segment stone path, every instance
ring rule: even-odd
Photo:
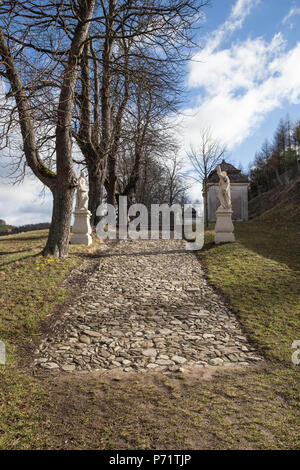
[[[184,250],[184,242],[180,240],[139,241],[125,240],[119,242],[110,252],[101,256],[98,268],[90,278],[84,290],[69,309],[53,326],[53,334],[42,342],[36,353],[35,366],[48,370],[78,371],[87,370],[107,370],[116,369],[128,372],[136,371],[145,372],[152,370],[177,372],[192,367],[221,366],[245,366],[256,363],[261,360],[242,333],[237,319],[226,307],[219,296],[207,285],[201,266],[194,253]]]

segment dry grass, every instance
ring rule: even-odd
[[[79,265],[82,261],[82,247],[70,247],[71,255],[68,259],[60,260],[42,257],[40,253],[46,241],[48,231],[44,230],[0,237],[0,340],[5,342],[7,354],[6,366],[0,365],[0,449],[11,448],[27,448],[32,446],[35,435],[40,427],[39,412],[39,407],[45,395],[44,384],[18,369],[17,364],[22,358],[18,356],[24,353],[23,347],[31,343],[39,334],[39,325],[42,319],[53,312],[58,304],[64,301],[70,294],[61,284],[72,268]],[[87,253],[95,248],[88,248],[83,251]]]
[[[33,339],[39,332],[40,319],[51,313],[57,304],[68,296],[68,292],[60,286],[70,269],[82,262],[78,252],[67,260],[47,263],[38,254],[47,232],[39,232],[0,239],[2,287],[0,319],[0,334],[9,345],[9,365],[0,367],[0,449],[257,449],[300,449],[299,369],[291,363],[291,341],[300,338],[299,301],[299,241],[297,224],[278,229],[262,220],[236,226],[237,243],[217,247],[211,244],[213,232],[207,231],[205,248],[200,254],[200,261],[205,265],[208,278],[226,297],[231,306],[235,310],[248,337],[265,355],[268,361],[264,368],[218,372],[209,378],[200,375],[167,377],[154,375],[142,377],[136,375],[106,378],[88,374],[70,376],[66,375],[44,379],[36,378],[16,367],[16,355],[20,345]]]
[[[198,255],[207,267],[208,278],[226,297],[239,318],[243,328],[250,338],[261,349],[268,359],[289,365],[291,361],[291,346],[293,341],[300,338],[300,248],[298,227],[294,224],[280,229],[276,226],[268,226],[261,220],[254,220],[247,223],[235,224],[237,243],[217,246],[212,244],[213,232],[209,230],[206,235],[206,249]]]

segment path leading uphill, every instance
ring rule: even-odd
[[[99,265],[74,303],[54,324],[52,333],[44,339],[36,353],[34,364],[38,368],[67,372],[93,370],[105,371],[115,369],[125,372],[169,371],[174,372],[200,367],[215,366],[245,366],[252,365],[262,360],[243,334],[235,316],[225,305],[219,295],[207,284],[200,264],[193,252],[185,251],[185,242],[180,240],[122,240],[109,253],[105,253],[99,257]]]

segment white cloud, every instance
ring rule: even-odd
[[[184,110],[185,117],[183,121],[184,127],[183,138],[184,148],[188,148],[190,143],[195,144],[199,141],[199,129],[208,126],[212,129],[214,136],[226,144],[229,150],[246,139],[266,116],[269,112],[286,104],[297,104],[300,100],[300,76],[299,72],[300,54],[300,42],[288,51],[286,41],[281,33],[276,33],[270,42],[260,37],[232,43],[230,47],[221,49],[221,43],[215,42],[212,48],[212,41],[208,39],[204,49],[195,55],[195,61],[191,61],[187,85],[195,92],[195,104],[192,108]],[[235,28],[242,24],[255,2],[239,0],[235,5],[228,20],[213,34],[214,38],[223,36],[224,31],[231,32],[229,25]]]
[[[286,16],[283,18],[282,23],[287,23],[291,18],[295,16],[300,15],[300,8],[292,7]]]
[[[198,201],[199,205],[203,203],[202,192],[202,184],[195,182],[194,182],[188,191],[189,197],[190,198],[192,202]]]
[[[27,224],[45,222],[49,222],[51,219],[52,197],[49,191],[45,191],[45,197],[41,197],[41,192],[43,187],[41,183],[31,177],[25,177],[23,184],[12,186],[6,183],[5,180],[0,180],[0,218],[5,220],[6,223],[19,226]]]
[[[52,196],[50,190],[45,186],[33,175],[31,171],[27,166],[24,179],[22,183],[13,185],[15,179],[9,177],[16,166],[17,158],[20,154],[20,148],[22,148],[22,139],[19,127],[17,125],[11,133],[8,147],[0,151],[0,219],[4,219],[8,223],[16,226],[35,223],[50,222],[52,213]],[[5,96],[6,90],[4,82],[0,78],[0,113],[1,107],[7,110],[7,106],[14,106],[14,101],[6,101]],[[55,133],[54,127],[50,124],[36,129],[36,136]],[[76,143],[74,141],[73,152],[74,159],[81,160],[82,155]],[[74,164],[75,170],[79,175],[79,165]],[[45,148],[44,155],[48,154],[48,148]],[[20,171],[18,171],[14,176],[20,176]]]
[[[220,93],[231,93],[240,88],[247,89],[251,87],[253,83],[265,79],[268,75],[267,64],[279,55],[284,47],[285,43],[280,33],[277,33],[269,44],[260,38],[252,40],[249,39],[241,43],[233,44],[230,49],[224,49],[211,54],[205,61],[196,63],[192,62],[189,75],[188,84],[191,87],[205,87],[206,93],[213,95]],[[196,55],[200,57],[201,53]]]
[[[213,32],[207,40],[204,51],[202,57],[209,55],[219,46],[226,36],[241,28],[247,16],[251,13],[252,9],[258,5],[262,0],[237,0],[232,9],[229,17],[217,30]]]

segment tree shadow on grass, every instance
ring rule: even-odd
[[[245,247],[264,257],[286,265],[291,269],[295,271],[300,271],[300,241],[299,233],[297,233],[297,227],[287,227],[284,229],[281,227],[270,227],[250,221],[251,222],[236,226],[236,239]]]
[[[208,242],[210,243],[206,243],[199,252],[204,252],[209,251],[216,247],[216,244],[213,242]]]
[[[24,236],[20,237],[16,236],[19,234],[14,234],[7,236],[10,238],[0,237],[0,244],[3,243],[14,243],[28,241],[34,241],[43,240],[47,239],[47,235],[31,236]]]
[[[10,255],[11,254],[15,254],[19,253],[32,251],[32,249],[19,249],[21,250],[11,251],[4,251],[0,252],[0,256]]]
[[[286,265],[291,269],[295,271],[300,271],[300,227],[295,225],[283,226],[274,226],[253,220],[247,222],[239,222],[234,224],[235,227],[234,232],[237,243],[239,243],[247,249],[259,255],[264,257]],[[228,243],[215,245],[213,241],[213,232],[207,232],[205,244],[198,253],[207,252],[216,249],[221,249],[226,247],[226,252],[228,252]]]
[[[22,261],[29,258],[33,258],[37,257],[42,253],[40,252],[39,252],[35,254],[30,254],[26,256],[23,256],[19,258],[10,260],[11,261],[3,262],[2,264],[0,260],[0,269],[1,271],[2,267],[12,264],[18,261]],[[25,250],[28,251],[30,250]]]

